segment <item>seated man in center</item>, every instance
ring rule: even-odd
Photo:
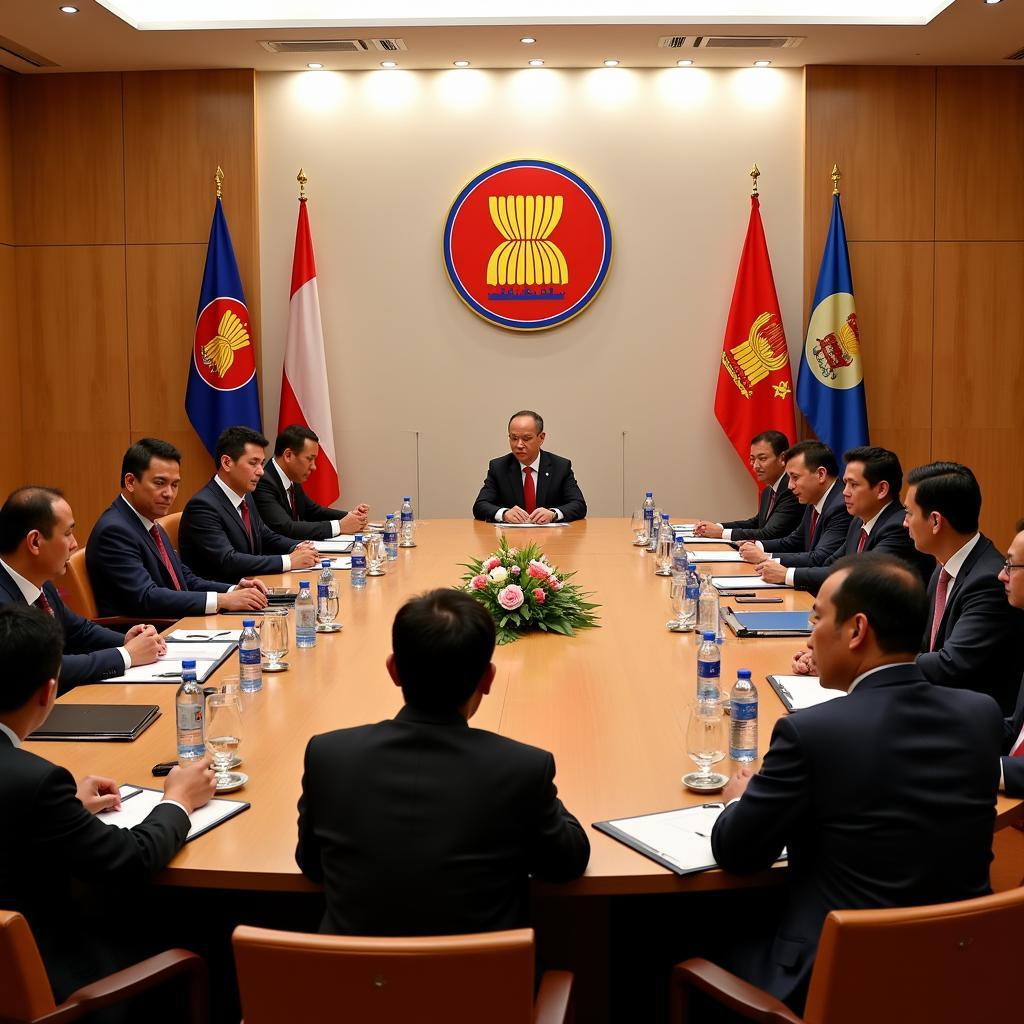
[[[573,474],[571,460],[540,450],[545,438],[543,418],[532,410],[523,410],[510,417],[508,432],[511,453],[490,461],[487,475],[473,507],[474,518],[485,521],[545,524],[552,522],[569,522],[585,518],[587,513],[586,501]]]
[[[406,702],[395,719],[314,736],[307,746],[299,812],[297,862],[307,876],[325,886],[326,908],[320,931],[332,934],[387,935],[455,934],[516,928],[526,923],[529,876],[551,882],[574,880],[584,872],[591,852],[585,831],[556,796],[554,759],[549,752],[468,725],[494,678],[495,625],[487,611],[467,595],[451,590],[436,590],[408,601],[395,616],[387,670]]]

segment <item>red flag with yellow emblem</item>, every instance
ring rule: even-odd
[[[759,196],[751,195],[751,212],[736,279],[724,340],[715,401],[715,415],[746,468],[757,480],[749,461],[750,438],[766,430],[782,431],[791,443],[795,442],[795,418],[789,354],[759,208]]]

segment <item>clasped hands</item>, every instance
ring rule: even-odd
[[[554,510],[546,508],[537,507],[532,513],[528,513],[519,506],[515,506],[505,510],[503,517],[504,522],[523,524],[530,523],[543,525],[554,521],[556,517]]]
[[[772,560],[768,554],[753,541],[744,541],[740,545],[738,550],[743,560],[754,565],[757,573],[764,581],[771,583],[785,583],[787,569],[780,563]]]

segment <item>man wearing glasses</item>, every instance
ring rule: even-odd
[[[1004,720],[1004,755],[1001,759],[1001,787],[1009,796],[1024,797],[1024,681],[1023,679],[1014,714]],[[1009,605],[1016,609],[1024,609],[1024,519],[1016,524],[1017,533],[1008,548],[1008,555],[997,578],[1003,585]]]

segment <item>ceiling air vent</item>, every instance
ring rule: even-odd
[[[384,38],[380,39],[371,39],[370,42],[377,50],[385,52],[391,52],[406,51],[407,47],[405,41],[399,38]]]
[[[659,38],[658,45],[661,48],[683,48],[686,44],[687,36],[664,36]]]
[[[790,48],[800,45],[805,37],[795,36],[777,37],[755,36],[719,36],[695,36],[692,46],[696,48],[717,49],[755,49],[762,50]]]
[[[328,52],[359,53],[368,51],[370,47],[366,41],[358,39],[319,39],[315,40],[261,40],[260,45],[265,49],[274,53],[324,53]]]
[[[56,63],[32,51],[12,40],[0,36],[0,63],[5,64],[15,70],[23,70],[23,65],[26,64],[32,67],[58,67]]]
[[[1022,48],[1017,51],[1008,55],[1008,56],[1003,59],[1009,60],[1020,61],[1024,61],[1024,48]]]

